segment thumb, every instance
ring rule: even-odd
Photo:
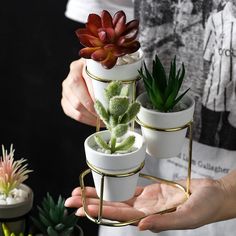
[[[181,206],[179,207],[178,207],[176,211],[171,213],[167,213],[160,215],[152,215],[147,217],[143,219],[139,222],[138,227],[140,231],[148,230],[152,231],[156,233],[167,230],[171,230],[184,229],[192,228],[193,223],[189,215]]]

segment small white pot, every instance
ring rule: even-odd
[[[108,140],[110,137],[110,132],[106,130],[91,135],[86,139],[84,144],[87,162],[91,164],[97,168],[100,172],[112,174],[124,174],[129,173],[137,169],[145,159],[145,153],[146,147],[145,142],[142,136],[136,132],[128,131],[127,135],[135,135],[135,141],[134,146],[136,149],[135,151],[123,154],[106,154],[95,150],[94,148],[96,145],[94,139],[94,135],[99,134],[104,140]],[[109,201],[124,201],[130,199],[134,195],[139,175],[139,171],[135,174],[127,177],[118,178],[105,176],[104,180],[104,184],[103,199]],[[98,196],[100,196],[100,190],[101,180],[102,176],[94,171],[92,171],[95,186]]]
[[[99,100],[106,108],[107,106],[107,102],[105,98],[104,97],[104,90],[107,86],[109,81],[117,81],[115,80],[124,81],[133,81],[138,78],[139,75],[138,70],[141,68],[143,59],[143,53],[140,48],[139,52],[140,58],[136,61],[132,63],[121,65],[116,65],[112,68],[111,69],[107,69],[103,68],[101,64],[91,59],[86,59],[86,67],[84,67],[83,72],[83,77],[86,78],[92,79],[92,82],[94,94],[95,98]],[[130,97],[132,97],[133,91],[133,86],[130,86]],[[106,81],[107,82],[102,82],[102,80]]]
[[[164,129],[174,128],[181,127],[189,123],[193,119],[194,109],[195,104],[194,99],[187,95],[184,96],[181,101],[182,102],[187,105],[188,108],[184,110],[176,112],[170,112],[166,113],[148,109],[144,107],[148,99],[146,92],[138,96],[137,99],[141,104],[141,108],[138,114],[137,113],[137,118],[144,124],[150,127]],[[169,158],[177,156],[180,152],[183,145],[185,136],[186,136],[187,128],[178,131],[168,132],[159,131],[145,127],[141,125],[142,133],[146,141],[147,147],[147,153],[151,156],[157,158]]]
[[[9,205],[0,205],[0,223],[5,222],[6,222],[7,226],[11,229],[11,231],[16,233],[19,234],[20,232],[24,232],[25,228],[25,221],[24,216],[28,213],[29,213],[32,208],[33,204],[33,191],[27,185],[23,184],[22,184],[18,187],[28,192],[28,197],[25,201]],[[0,226],[0,236],[4,235]],[[17,219],[13,221],[12,222],[13,219]]]

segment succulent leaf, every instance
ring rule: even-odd
[[[134,103],[130,105],[127,111],[122,118],[120,122],[121,123],[128,123],[132,121],[135,117],[139,111],[140,109],[140,105],[141,107],[140,103],[136,102],[134,102]]]
[[[111,149],[110,146],[105,142],[107,141],[105,141],[98,135],[97,135],[94,137],[95,141],[99,147],[105,150],[110,150]]]
[[[120,95],[122,88],[122,83],[119,81],[112,81],[112,82],[108,84],[109,85],[105,88],[104,92],[105,98],[109,101],[112,97]]]
[[[117,61],[118,57],[122,56],[126,54],[130,54],[136,51],[140,48],[140,43],[136,39],[138,35],[139,25],[139,20],[133,20],[127,23],[126,22],[126,16],[123,11],[119,11],[115,13],[113,18],[107,10],[102,10],[101,16],[94,14],[89,14],[85,28],[78,28],[75,32],[80,42],[86,49],[80,49],[80,56],[88,59],[92,59],[100,62],[103,67],[107,69],[114,67]],[[108,47],[105,47],[108,45],[113,45]],[[96,52],[97,50],[101,50],[97,53]]]
[[[130,149],[133,145],[135,141],[135,137],[134,136],[130,136],[128,137],[124,140],[120,144],[116,146],[116,151],[122,151],[126,150],[125,151]]]
[[[149,71],[145,63],[144,64],[144,70],[143,68],[139,70],[139,74],[143,79],[147,94],[152,105],[156,109],[162,112],[166,112],[171,111],[176,104],[181,100],[183,96],[187,93],[188,89],[183,93],[179,97],[178,95],[181,88],[182,83],[185,76],[185,68],[182,62],[182,67],[178,69],[176,74],[176,57],[171,61],[169,75],[167,77],[164,67],[161,62],[157,55],[153,61],[153,65],[152,72]]]
[[[119,138],[117,137],[121,137],[127,133],[128,129],[128,125],[126,124],[121,124],[117,125],[112,131],[112,133],[115,137]]]
[[[97,100],[96,101],[94,107],[97,113],[102,120],[106,125],[109,123],[109,118],[108,113],[101,102]]]
[[[111,114],[117,117],[123,115],[127,110],[129,106],[129,98],[127,97],[117,96],[110,98],[109,106],[109,110],[110,114]]]

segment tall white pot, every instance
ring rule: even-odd
[[[0,203],[0,223],[1,223],[5,222],[11,231],[16,233],[19,234],[20,232],[24,232],[25,228],[26,220],[26,214],[28,214],[32,208],[33,204],[33,191],[27,185],[23,184],[21,184],[19,188],[27,192],[28,192],[28,197],[25,201],[9,205],[1,205]],[[4,236],[3,231],[2,233],[2,229],[0,226],[0,236]]]
[[[133,81],[137,79],[139,75],[138,70],[141,68],[143,59],[143,53],[140,48],[139,53],[139,59],[134,62],[128,64],[120,65],[116,65],[112,68],[110,69],[106,69],[99,63],[91,59],[86,59],[86,65],[83,70],[83,76],[84,78],[88,78],[92,80],[93,89],[95,98],[99,100],[106,108],[107,106],[107,102],[105,98],[104,97],[104,90],[107,86],[109,81],[113,81],[117,80],[122,81]],[[130,87],[130,97],[132,97],[133,92],[133,88],[131,85]],[[106,82],[101,82],[104,81]]]
[[[135,151],[123,154],[105,154],[94,149],[96,145],[94,139],[94,135],[98,134],[106,140],[109,140],[110,135],[109,131],[105,130],[91,135],[86,139],[84,144],[85,148],[86,158],[87,162],[94,166],[100,171],[104,173],[115,174],[125,174],[133,171],[137,169],[145,159],[145,153],[146,147],[145,142],[142,136],[136,132],[128,131],[127,135],[135,135],[135,141],[134,146],[136,149]],[[139,171],[135,174],[127,177],[118,178],[105,176],[104,180],[104,184],[103,199],[109,201],[124,201],[130,199],[134,195],[139,175]],[[100,196],[101,180],[102,176],[94,171],[92,171],[93,178],[95,186],[98,196]]]
[[[138,96],[137,99],[141,104],[141,108],[139,113],[138,113],[137,117],[144,125],[155,128],[165,129],[181,127],[189,123],[193,119],[194,109],[195,103],[193,98],[187,95],[184,96],[181,101],[187,105],[187,109],[181,111],[175,112],[170,112],[166,113],[148,109],[144,107],[148,99],[146,92]],[[169,158],[177,156],[180,152],[183,145],[185,136],[186,136],[187,128],[178,131],[166,132],[154,130],[141,125],[142,133],[146,141],[147,147],[147,153],[151,156],[157,158]]]

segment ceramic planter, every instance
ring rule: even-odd
[[[135,151],[123,154],[106,154],[95,150],[96,145],[94,139],[94,135],[97,134],[101,136],[104,140],[109,140],[110,135],[109,131],[105,130],[91,135],[86,139],[84,144],[85,148],[86,158],[87,162],[91,164],[96,167],[99,171],[111,174],[123,174],[128,173],[138,168],[145,159],[145,154],[146,146],[143,138],[140,134],[130,131],[128,131],[127,135],[135,135],[135,141],[134,146],[136,149]],[[137,173],[131,176],[119,178],[105,176],[104,187],[104,195],[103,199],[109,201],[122,201],[130,199],[134,195],[137,184],[139,173]],[[94,171],[92,170],[93,177],[95,186],[98,196],[100,196],[100,188],[101,180],[102,176]]]
[[[137,101],[141,102],[141,107],[140,111],[136,117],[144,124],[150,127],[157,128],[165,129],[171,128],[175,128],[183,126],[189,122],[193,119],[194,107],[195,104],[194,99],[187,95],[184,96],[181,101],[187,105],[187,109],[181,111],[175,112],[171,112],[165,113],[152,110],[145,108],[144,104],[146,104],[148,99],[146,92],[138,96]],[[158,158],[168,158],[177,156],[180,152],[183,145],[185,136],[186,136],[187,128],[178,131],[172,132],[166,132],[158,131],[145,127],[141,125],[142,133],[146,141],[147,145],[147,153],[153,157]]]
[[[33,203],[33,193],[31,189],[26,185],[21,183],[20,188],[28,192],[29,193],[28,198],[28,199],[23,202],[18,203],[10,205],[0,205],[0,223],[5,222],[12,232],[14,232],[18,234],[25,231],[26,216],[30,211],[32,209]],[[0,236],[3,236],[3,232],[0,226]]]
[[[86,65],[84,68],[83,72],[83,76],[84,78],[88,78],[92,80],[93,89],[95,98],[102,102],[105,107],[107,106],[107,102],[104,98],[104,90],[108,84],[107,82],[114,81],[114,80],[125,81],[133,81],[137,79],[139,75],[138,70],[141,68],[143,59],[143,53],[140,48],[139,52],[138,50],[140,56],[138,60],[132,63],[121,65],[116,65],[112,68],[111,69],[107,69],[103,68],[101,64],[91,59],[86,59]],[[134,94],[133,93],[132,86],[130,89],[130,95]]]

